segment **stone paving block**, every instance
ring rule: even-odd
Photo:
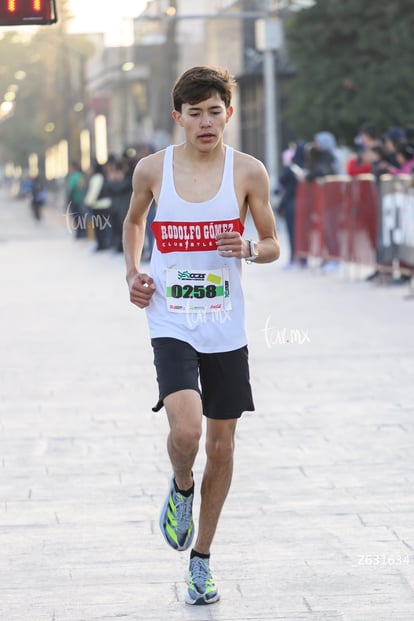
[[[414,564],[413,499],[414,382],[412,312],[401,291],[348,280],[343,273],[324,278],[314,270],[287,274],[277,265],[244,266],[249,343],[256,412],[244,415],[237,429],[234,479],[212,552],[212,564],[223,599],[212,607],[188,607],[183,603],[188,556],[167,549],[159,532],[158,518],[171,474],[165,447],[167,432],[165,412],[150,412],[158,396],[144,313],[129,305],[122,257],[92,252],[91,244],[71,240],[59,213],[48,213],[44,228],[34,228],[26,219],[23,204],[14,218],[0,195],[0,222],[7,222],[11,241],[0,244],[0,308],[2,319],[0,378],[0,619],[7,621],[100,621],[116,619],[144,621],[413,621]],[[195,512],[197,517],[204,455],[201,449],[194,468],[197,485]],[[292,333],[309,336],[302,344],[282,341]]]

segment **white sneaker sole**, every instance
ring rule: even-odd
[[[189,605],[208,605],[216,602],[220,600],[220,595],[218,591],[214,597],[209,599],[205,599],[205,595],[201,594],[197,599],[193,599],[190,595],[188,590],[185,597],[185,603]],[[187,570],[185,574],[185,580],[188,587],[189,584],[189,571]]]

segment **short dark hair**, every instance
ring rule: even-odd
[[[405,132],[406,140],[411,143],[414,143],[414,125],[407,125],[405,128]]]
[[[397,152],[403,156],[406,161],[408,161],[414,158],[414,145],[407,142],[404,142],[399,145]]]
[[[217,92],[227,108],[230,107],[233,89],[236,83],[234,78],[227,69],[209,66],[195,66],[183,73],[177,80],[172,91],[173,109],[181,113],[182,105],[186,103],[191,104],[196,104],[207,99]]]
[[[360,134],[364,134],[368,136],[372,139],[375,140],[379,140],[381,137],[381,133],[378,127],[375,123],[371,122],[365,122],[360,128]]]
[[[104,175],[105,169],[104,170],[104,165],[100,163],[95,159],[92,162],[91,166],[92,170],[92,174],[100,174]]]

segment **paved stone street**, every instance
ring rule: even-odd
[[[151,413],[157,392],[144,313],[129,304],[122,256],[94,252],[92,241],[74,241],[67,230],[63,209],[47,208],[44,223],[33,224],[27,202],[7,198],[4,188],[0,195],[0,375],[0,621],[104,621],[114,619],[141,621],[412,621],[414,617],[414,301],[405,299],[409,289],[365,283],[361,270],[344,269],[340,274],[322,276],[316,269],[299,272],[282,271],[283,257],[278,264],[244,266],[251,365],[257,412],[244,415],[238,427],[235,474],[214,545],[211,562],[223,599],[211,607],[188,607],[183,602],[188,553],[175,553],[164,544],[157,522],[171,473],[165,447],[167,429],[164,412]],[[194,471],[199,484],[205,457],[201,450]]]

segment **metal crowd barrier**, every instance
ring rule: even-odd
[[[298,185],[295,209],[295,249],[297,257],[317,257],[323,260],[334,260],[374,266],[385,271],[395,269],[396,263],[401,271],[407,270],[410,274],[414,269],[414,183],[412,177],[408,175],[386,176],[378,183],[373,175],[361,175],[356,177],[342,176],[330,176],[311,182],[302,182]]]

